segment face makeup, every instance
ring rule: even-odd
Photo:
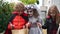
[[[33,14],[33,11],[32,10],[28,10],[29,17],[30,16],[34,15]]]

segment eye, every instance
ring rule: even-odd
[[[31,13],[33,11],[27,11]]]
[[[30,12],[32,12],[31,10]]]

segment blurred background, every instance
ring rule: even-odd
[[[8,21],[11,15],[11,13],[13,10],[13,9],[17,2],[23,2],[25,5],[25,7],[35,6],[35,7],[38,11],[40,15],[40,16],[43,20],[43,24],[44,26],[44,21],[47,14],[47,11],[51,5],[56,5],[58,8],[60,12],[60,0],[0,0],[0,26],[3,26],[1,27],[0,28],[0,33],[3,32],[5,31],[8,23]],[[3,34],[4,33],[2,33],[2,34]]]

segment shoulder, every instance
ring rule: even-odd
[[[38,17],[38,21],[42,22],[43,20],[39,15]]]
[[[51,17],[50,16],[46,16],[46,19],[50,19]]]
[[[24,13],[23,12],[23,16],[29,17],[28,16],[28,14]]]
[[[46,22],[52,23],[52,18],[49,16],[46,17]]]
[[[26,21],[30,20],[28,18],[28,15],[24,13],[21,15]]]

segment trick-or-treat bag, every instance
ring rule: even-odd
[[[12,34],[28,34],[28,29],[21,29],[19,30],[12,30]]]
[[[47,34],[47,29],[42,29],[43,34]]]

